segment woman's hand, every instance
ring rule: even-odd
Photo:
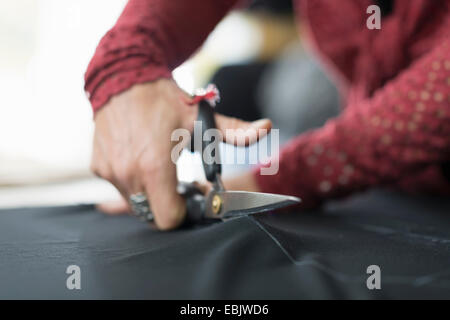
[[[95,128],[93,152],[91,168],[94,173],[112,183],[127,200],[131,194],[142,192],[146,193],[154,215],[156,224],[159,229],[166,230],[175,228],[181,224],[185,215],[185,203],[183,199],[176,191],[177,181],[175,164],[171,160],[171,152],[176,142],[171,142],[171,134],[175,129],[182,128],[192,131],[197,114],[198,106],[188,106],[185,101],[188,96],[176,84],[173,80],[163,79],[150,83],[135,85],[128,90],[116,96],[95,114]],[[252,123],[248,123],[237,119],[216,115],[216,121],[219,130],[230,129],[270,129],[271,125],[270,120],[262,120]],[[250,144],[254,142],[261,137],[256,135],[256,140],[253,135],[239,131],[235,136],[227,135],[233,140],[227,142],[244,141]],[[111,213],[125,212],[126,207],[124,201],[118,204],[105,204],[99,208]]]

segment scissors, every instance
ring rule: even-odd
[[[204,132],[210,129],[217,129],[214,115],[213,102],[209,99],[202,99],[198,101],[199,106],[197,123],[201,123],[201,131],[193,133],[201,133],[201,144],[195,143],[195,135],[191,139],[191,152],[200,152],[204,171],[206,178],[212,185],[212,187],[207,194],[204,194],[195,183],[180,182],[177,187],[178,193],[184,197],[186,201],[186,221],[189,223],[196,223],[208,221],[219,221],[271,211],[300,203],[302,199],[292,196],[257,192],[237,191],[229,191],[224,188],[221,177],[222,168],[220,163],[211,160],[205,161],[207,156],[204,153],[205,148],[212,143],[216,143],[214,150],[217,154],[213,155],[215,159],[220,159],[218,144],[220,141],[212,137],[208,139]],[[148,210],[139,214],[142,220],[147,221],[153,221],[154,217],[147,203]],[[147,201],[145,197],[141,201]]]

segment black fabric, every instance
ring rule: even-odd
[[[450,181],[450,160],[449,162],[443,163],[441,166],[444,177],[449,181]]]
[[[249,6],[249,10],[269,12],[275,14],[292,14],[293,12],[293,4],[292,0],[252,0],[252,1]]]
[[[216,107],[217,112],[228,116],[237,117],[246,121],[254,121],[261,118],[261,108],[256,98],[258,85],[264,72],[269,65],[268,63],[263,63],[256,62],[254,63],[238,65],[230,65],[222,67],[215,73],[210,82],[215,84],[219,89],[221,97],[221,101]]]
[[[394,0],[376,0],[375,2],[380,8],[382,16],[386,16],[392,13],[394,5]]]
[[[58,298],[67,299],[90,298],[141,298],[216,299],[264,298],[285,299],[318,298],[450,298],[450,200],[439,198],[415,198],[378,191],[365,194],[342,202],[330,204],[320,212],[267,214],[252,218],[244,218],[165,233],[152,230],[131,216],[109,217],[96,212],[92,206],[17,209],[0,211],[0,298]],[[67,290],[65,269],[73,263],[81,267],[81,290]],[[366,268],[373,263],[381,267],[381,290],[368,290],[366,286]]]

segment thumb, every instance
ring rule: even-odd
[[[271,120],[267,119],[261,119],[253,122],[249,122],[245,121],[239,119],[218,114],[215,114],[215,118],[217,127],[222,133],[225,143],[232,144],[238,146],[247,146],[252,144],[256,142],[260,139],[268,134],[272,127]]]

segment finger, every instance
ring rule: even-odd
[[[212,188],[212,183],[211,183],[208,181],[201,182],[197,181],[194,181],[193,183],[195,187],[199,190],[200,190],[201,193],[205,195],[209,193]]]
[[[96,209],[100,211],[109,215],[119,215],[126,214],[130,212],[130,208],[127,201],[124,200],[126,199],[121,198],[121,200],[104,202],[96,205]]]
[[[117,189],[121,196],[121,200],[111,201],[106,202],[102,203],[96,205],[96,208],[103,213],[113,215],[124,214],[128,214],[132,215],[133,213],[130,206],[126,199],[129,199],[130,195],[126,188],[119,182],[116,179],[112,178],[109,182]]]
[[[142,175],[146,193],[151,205],[151,209],[155,219],[156,226],[161,230],[170,230],[180,226],[184,219],[186,209],[184,200],[177,192],[177,184],[176,167],[169,158],[165,161],[160,161],[161,165],[153,165],[149,168],[143,170]]]
[[[247,146],[256,142],[263,137],[266,136],[272,127],[272,122],[268,119],[263,119],[252,122],[244,121],[236,118],[224,116],[219,114],[215,114],[216,124],[219,130],[222,132],[225,142],[231,144],[238,146]]]
[[[145,188],[142,182],[138,171],[138,167],[137,162],[125,157],[126,158],[121,158],[117,157],[112,165],[113,169],[113,178],[111,182],[116,188],[120,193],[125,201],[129,200],[131,195],[134,195],[140,193],[145,193]],[[134,214],[130,206],[127,212],[132,215]]]
[[[109,161],[104,160],[107,159],[106,152],[101,141],[98,137],[98,135],[94,135],[93,148],[91,159],[91,164],[90,168],[93,173],[100,178],[104,179],[114,185],[123,197],[122,199],[127,199],[128,195],[125,188],[116,177],[113,172],[112,166]],[[104,205],[102,204],[97,207],[99,210],[105,213],[114,213],[116,210],[109,207],[113,204],[108,203]],[[129,207],[128,210],[124,210],[124,212],[130,212]]]
[[[94,143],[93,151],[91,161],[91,171],[97,176],[106,180],[115,186],[122,196],[121,201],[108,202],[96,205],[96,208],[100,211],[107,214],[114,215],[125,213],[131,213],[128,203],[124,200],[128,196],[126,190],[119,182],[115,177],[113,173],[112,167],[109,163],[104,160],[105,158],[104,153],[98,143]]]

